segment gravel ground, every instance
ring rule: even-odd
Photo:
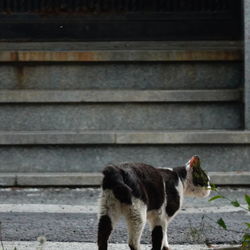
[[[100,193],[100,189],[95,189],[91,188],[85,189],[58,189],[0,189],[0,207],[9,204],[21,204],[25,207],[29,208],[33,204],[39,204],[43,212],[4,212],[2,208],[0,215],[0,220],[2,223],[2,239],[8,241],[35,241],[39,235],[45,235],[49,241],[60,242],[85,242],[94,243],[96,239],[98,200]],[[213,202],[208,202],[208,199],[187,198],[181,213],[172,222],[169,227],[169,242],[172,244],[201,244],[205,243],[218,244],[228,243],[229,244],[240,243],[242,236],[241,231],[245,229],[244,222],[250,222],[249,213],[231,206],[228,201],[219,199]],[[219,191],[234,201],[236,199],[243,203],[243,195],[246,193],[250,194],[250,188],[224,188]],[[111,242],[116,243],[125,243],[127,240],[127,235],[126,228],[122,220],[117,226],[111,238]],[[69,206],[67,213],[61,210],[57,213],[47,212],[46,208],[52,204],[55,206],[60,205],[65,205]],[[92,206],[93,212],[70,212],[70,206],[81,206],[83,207]],[[150,231],[146,225],[142,239],[142,243],[150,244]],[[222,230],[215,222],[222,217],[228,226],[228,230]]]

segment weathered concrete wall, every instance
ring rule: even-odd
[[[65,51],[58,52],[55,44],[47,44],[43,52],[42,44],[38,49],[36,44],[29,45],[22,44],[23,51],[19,51],[18,43],[7,49],[0,43],[0,173],[10,172],[16,175],[22,173],[56,173],[75,172],[89,173],[99,172],[107,162],[141,161],[158,166],[173,167],[184,163],[194,154],[200,155],[206,169],[211,172],[249,171],[249,166],[245,163],[250,162],[250,135],[243,131],[239,133],[244,127],[244,107],[242,95],[243,79],[242,45],[228,42],[201,42],[182,43],[177,46],[173,43],[165,45],[161,43],[159,49],[154,42],[149,52],[146,46],[141,49],[138,42],[133,50],[126,47],[99,48],[91,52],[91,46],[79,52],[76,45],[65,45]],[[91,54],[94,58],[86,58]]]
[[[43,64],[39,63],[19,64],[0,64],[0,89],[211,89],[236,88],[242,86],[242,62],[139,62],[119,62],[115,63],[110,62],[108,63],[63,63]]]
[[[250,0],[244,0],[244,24],[245,30],[244,28],[245,34],[245,79],[244,77],[245,83],[245,128],[249,130],[250,128]]]
[[[206,170],[211,171],[223,171],[227,172],[234,171],[249,171],[250,153],[250,149],[249,145],[176,145],[119,145],[112,146],[106,145],[90,145],[76,146],[71,145],[67,146],[16,146],[0,147],[0,156],[1,168],[0,172],[89,172],[100,172],[105,165],[111,162],[115,163],[127,161],[140,162],[145,162],[156,166],[167,167],[171,167],[178,166],[185,163],[193,155],[198,155],[202,158],[202,163]]]
[[[40,105],[36,104],[10,104],[2,104],[0,107],[0,130],[8,130],[6,131],[17,130],[31,131],[38,130],[76,130],[80,129],[113,130],[160,130],[197,129],[238,129],[242,128],[243,119],[241,104],[235,103],[208,103],[192,103],[188,104],[182,103],[177,104],[173,103],[161,103],[157,104],[153,103],[136,104],[130,103],[120,104],[114,103],[112,104],[44,104]]]

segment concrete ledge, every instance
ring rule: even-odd
[[[15,50],[28,51],[75,51],[81,50],[85,51],[102,50],[174,50],[183,50],[183,48],[188,49],[196,49],[205,50],[210,49],[214,50],[227,49],[243,49],[243,41],[107,41],[102,41],[94,42],[96,41],[86,42],[27,42],[6,42],[0,41],[0,51],[11,51]]]
[[[102,179],[102,173],[0,173],[0,186],[100,186]],[[209,175],[211,178],[211,182],[217,185],[250,185],[250,172],[210,172]]]
[[[95,186],[100,185],[102,179],[102,175],[98,173],[18,173],[16,176],[16,182],[17,186]]]
[[[0,132],[0,145],[39,145],[50,144],[50,145],[61,144],[111,144],[115,143],[115,134],[112,132],[106,131],[108,132],[96,131],[79,132],[77,131],[73,132],[69,131],[65,132],[66,131],[46,131],[24,132],[20,132],[12,131],[10,132]]]
[[[97,249],[96,243],[74,242],[55,242],[47,241],[45,244],[44,249],[57,250],[93,250]],[[41,248],[39,242],[31,241],[3,241],[3,245],[5,246],[6,250],[11,250],[16,248],[19,250],[32,250]],[[191,245],[193,244],[187,245],[171,245],[171,249],[174,250],[208,250],[208,248],[204,245]],[[128,250],[128,248],[127,244],[109,244],[109,250]],[[149,250],[151,249],[151,245],[142,245],[142,250]]]
[[[0,131],[0,145],[78,145],[91,144],[95,145],[102,144],[136,144],[179,144],[177,145],[189,144],[250,144],[250,131],[214,131],[209,131],[30,131]]]
[[[144,131],[146,132],[140,131],[118,132],[116,136],[116,143],[119,144],[250,144],[250,132],[246,131],[214,131],[164,131],[163,132],[157,131]]]
[[[211,182],[215,184],[228,185],[250,185],[250,172],[246,172],[243,171],[239,172],[210,172],[209,175],[211,178]]]
[[[242,101],[242,91],[238,89],[219,89],[217,90],[76,90],[78,91],[66,90],[63,91],[59,90],[4,90],[0,91],[0,103],[85,103],[94,103],[103,102],[107,103],[120,102],[223,102]]]
[[[14,173],[0,173],[0,187],[3,186],[16,186],[17,182],[16,184],[16,174]]]
[[[243,51],[242,47],[233,47],[209,46],[191,46],[187,47],[183,44],[180,46],[171,46],[167,48],[155,49],[157,47],[157,43],[154,48],[145,49],[129,48],[124,48],[110,49],[82,49],[77,48],[73,50],[63,50],[59,51],[51,50],[39,50],[35,49],[25,50],[20,50],[20,48],[16,48],[15,50],[0,50],[0,62],[97,62],[140,61],[152,61],[150,62],[165,61],[243,61]]]

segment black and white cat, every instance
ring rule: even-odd
[[[185,166],[171,169],[160,169],[141,163],[125,163],[118,165],[108,165],[103,172],[104,176],[102,186],[102,192],[100,204],[100,211],[98,229],[98,250],[107,250],[109,237],[116,223],[120,216],[124,216],[127,222],[129,239],[128,243],[131,250],[140,250],[140,239],[146,221],[148,221],[152,229],[152,250],[170,250],[167,237],[167,228],[169,223],[175,216],[180,209],[185,195],[199,197],[207,197],[210,192],[209,178],[200,166],[200,160],[198,156],[193,156]]]

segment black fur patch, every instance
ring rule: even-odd
[[[110,165],[106,167],[103,172],[104,176],[102,186],[103,190],[108,189],[114,190],[113,191],[114,195],[120,202],[128,204],[132,204],[132,198],[131,191],[132,191],[130,187],[129,188],[125,182],[124,184],[124,180],[121,169],[120,170],[117,166],[111,165]]]
[[[182,181],[184,181],[185,180],[187,176],[187,172],[186,167],[177,167],[172,170],[177,173],[177,174],[181,180]]]
[[[169,250],[169,248],[167,247],[163,247],[162,250]]]
[[[153,229],[152,234],[152,250],[161,250],[161,248],[163,237],[163,231],[161,226],[157,226]]]
[[[159,170],[149,165],[144,164],[140,163],[127,163],[116,166],[114,165],[107,166],[103,171],[104,177],[102,186],[104,190],[107,189],[111,189],[117,199],[124,203],[131,204],[132,195],[137,198],[141,199],[147,206],[148,210],[159,209],[163,203],[165,195],[164,190],[164,185],[163,178]]]
[[[101,216],[99,221],[98,228],[98,241],[97,239],[99,250],[107,250],[108,244],[108,240],[110,235],[112,231],[112,223],[110,217],[106,215],[102,216]]]
[[[209,180],[207,174],[199,167],[194,167],[193,170],[192,174],[193,178],[193,184],[196,186],[207,187],[209,182]]]
[[[131,250],[136,250],[133,246],[129,245],[130,249]]]
[[[166,199],[167,199],[166,213],[167,213],[169,217],[173,216],[180,207],[180,197],[178,192],[176,188],[179,182],[179,176],[176,171],[167,170],[166,168],[166,170],[162,170],[162,175],[164,176],[165,184]]]

